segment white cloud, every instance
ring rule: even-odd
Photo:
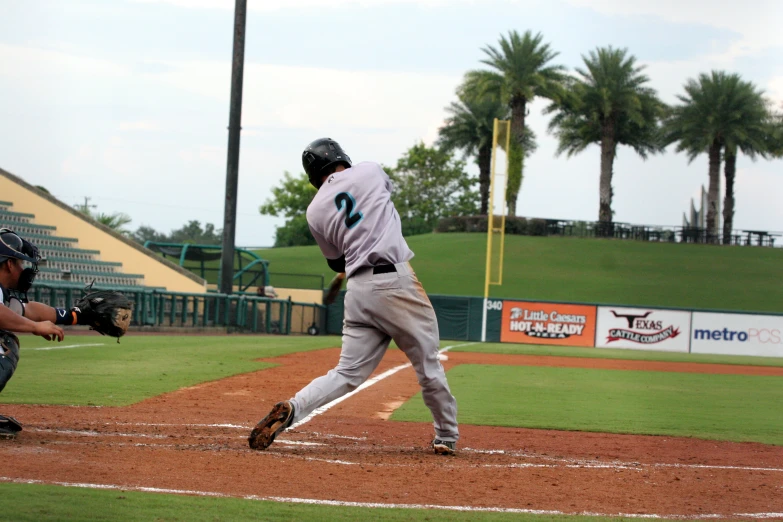
[[[245,66],[244,72],[242,121],[244,127],[278,127],[320,130],[359,127],[370,129],[426,128],[443,119],[443,107],[452,96],[461,79],[460,75],[445,75],[375,71],[353,71],[272,65],[251,64]],[[230,63],[196,61],[184,63],[170,63],[171,71],[157,75],[166,85],[228,103],[230,95],[226,79],[230,77]]]
[[[783,76],[779,76],[774,78],[767,82],[766,88],[767,94],[776,104],[778,109],[780,108],[781,104],[783,104]]]
[[[89,145],[82,145],[73,153],[65,158],[62,162],[61,167],[64,174],[69,175],[76,175],[80,174],[87,164],[93,161],[95,154],[93,148]]]
[[[274,11],[286,9],[321,8],[333,9],[349,7],[369,7],[392,3],[404,3],[422,5],[445,5],[456,1],[469,2],[474,0],[248,0],[248,11]],[[228,0],[132,0],[138,3],[163,3],[185,8],[200,9],[216,9],[231,10],[235,9],[235,2]]]
[[[96,75],[112,77],[125,77],[131,75],[131,69],[115,62],[76,55],[54,50],[41,49],[30,47],[16,46],[0,43],[0,76],[6,76],[17,81],[23,78],[31,80],[50,80],[57,77],[69,75],[77,75],[86,82]]]
[[[729,54],[733,56],[747,55],[766,48],[783,46],[783,35],[780,31],[780,25],[783,20],[783,3],[778,0],[748,0],[744,2],[737,2],[706,0],[659,0],[651,2],[620,0],[565,0],[571,5],[590,8],[601,13],[612,15],[645,15],[658,17],[671,22],[701,24],[732,31],[741,35],[741,39],[733,44]],[[662,40],[667,37],[661,34]]]
[[[157,131],[161,130],[161,126],[159,122],[146,120],[142,120],[140,121],[133,121],[121,122],[118,126],[119,131]]]

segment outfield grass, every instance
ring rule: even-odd
[[[340,346],[340,337],[266,336],[135,336],[128,334],[119,345],[109,338],[97,336],[69,336],[61,343],[50,343],[33,336],[22,337],[22,355],[18,370],[0,395],[0,403],[50,404],[123,406],[184,387],[266,368],[270,365],[256,360],[297,352]],[[783,366],[783,359],[607,349],[576,348],[549,346],[474,343],[451,349],[457,351],[515,354],[550,355],[577,357],[771,366]],[[456,341],[441,341],[441,347],[465,344]],[[98,343],[100,346],[60,347]]]
[[[0,497],[15,522],[61,521],[86,522],[121,520],[131,522],[137,521],[198,522],[229,521],[296,521],[307,520],[395,522],[399,521],[460,522],[530,521],[535,522],[597,522],[603,520],[625,520],[621,518],[608,518],[577,516],[548,516],[513,513],[460,512],[432,509],[376,508],[333,506],[315,506],[230,498],[216,498],[119,491],[108,491],[58,486],[7,484],[0,484]]]
[[[697,354],[674,352],[602,348],[571,347],[563,346],[517,344],[503,343],[460,343],[453,341],[442,341],[441,346],[460,345],[450,350],[454,352],[490,353],[514,355],[537,355],[592,358],[673,362],[701,363],[779,367],[783,366],[783,358],[708,354]]]
[[[676,244],[552,237],[506,236],[504,285],[490,289],[493,297],[517,298],[651,306],[783,312],[783,286],[779,282],[783,249]],[[412,263],[428,293],[437,294],[478,296],[483,295],[486,238],[485,234],[431,234],[409,237],[407,241],[416,255]],[[290,271],[323,275],[329,280],[332,275],[316,246],[258,250],[259,255],[269,260],[271,272]]]
[[[688,436],[711,439],[753,441],[783,445],[783,377],[763,377],[531,367],[517,366],[459,365],[448,372],[449,383],[458,400],[460,423],[469,424]],[[19,369],[0,396],[0,402],[62,404],[124,405],[179,388],[267,367],[255,359],[334,346],[340,342],[337,337],[139,336],[127,335],[118,346],[112,339],[98,336],[68,336],[62,344],[51,343],[25,335]],[[0,484],[0,494],[6,504],[13,507],[13,520],[164,520],[168,521],[269,520],[488,520],[600,520],[593,517],[545,517],[521,514],[465,513],[437,510],[385,509],[310,506],[239,499],[197,497],[35,485]],[[783,365],[781,360],[620,350],[514,345],[471,345],[453,350],[523,353],[639,359]],[[391,416],[393,421],[432,422],[419,394]],[[38,349],[95,343],[101,346],[45,350]],[[443,346],[463,343],[444,340]]]
[[[23,336],[19,367],[0,396],[0,402],[9,403],[123,406],[184,387],[270,367],[268,363],[254,362],[259,358],[275,357],[289,353],[319,349],[339,345],[339,337],[192,336],[135,336],[131,333],[116,344],[112,338],[96,336],[69,336],[61,343],[49,343],[38,337]],[[95,343],[102,345],[60,349],[59,347]]]
[[[753,441],[783,446],[783,377],[701,374],[687,373],[514,366],[459,365],[448,372],[449,385],[458,399],[459,421],[465,424],[619,433],[680,436],[733,441]],[[390,419],[398,421],[427,422],[431,417],[419,395],[396,411]]]

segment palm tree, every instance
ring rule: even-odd
[[[438,145],[448,150],[462,149],[465,159],[469,156],[476,156],[479,169],[480,205],[480,215],[487,215],[488,209],[490,174],[494,121],[496,118],[502,120],[507,119],[509,111],[507,105],[503,104],[498,97],[489,95],[479,96],[461,86],[458,90],[458,101],[451,103],[446,109],[450,116],[446,119],[445,124],[439,131]]]
[[[132,235],[130,231],[124,228],[124,226],[132,222],[132,218],[126,214],[120,212],[112,214],[108,214],[101,212],[96,212],[91,209],[96,207],[93,205],[88,205],[88,200],[86,199],[84,204],[79,204],[73,205],[77,210],[101,224],[119,233],[129,236]]]
[[[608,47],[591,51],[588,57],[582,56],[586,69],[576,69],[578,76],[568,81],[569,93],[558,103],[552,103],[546,111],[555,113],[548,129],[558,137],[559,145],[556,155],[566,153],[570,157],[583,151],[591,144],[599,144],[601,149],[599,196],[599,221],[603,223],[613,222],[612,197],[613,165],[618,145],[628,145],[645,160],[650,153],[659,152],[658,122],[664,113],[665,105],[659,100],[655,91],[645,85],[650,80],[642,72],[645,67],[636,65],[636,58],[628,54],[626,49],[615,49]]]
[[[468,72],[467,84],[482,93],[495,95],[508,104],[511,111],[511,123],[512,137],[524,150],[525,120],[528,104],[538,96],[554,100],[558,100],[562,94],[562,83],[565,77],[563,66],[549,64],[559,54],[551,49],[549,44],[542,43],[543,37],[540,32],[534,36],[530,30],[521,35],[514,30],[508,32],[508,37],[501,36],[497,48],[490,46],[481,49],[487,57],[481,62],[492,69]],[[509,213],[515,216],[517,199],[521,181],[521,169],[511,168],[508,181],[508,197]]]
[[[724,134],[725,158],[724,172],[725,180],[725,193],[723,211],[723,244],[731,243],[731,232],[733,227],[734,205],[734,182],[736,171],[737,151],[741,151],[755,161],[759,155],[765,158],[774,153],[774,147],[769,141],[770,132],[775,130],[770,127],[772,117],[763,95],[751,82],[733,82],[727,86],[726,107],[725,113],[727,117]]]
[[[517,197],[523,180],[524,160],[532,155],[537,149],[537,144],[536,135],[531,129],[527,128],[524,132],[521,145],[514,140],[510,140],[510,149],[507,153],[508,155],[508,174],[506,196],[506,201],[509,205],[511,215],[515,215]]]
[[[110,214],[100,213],[92,216],[96,221],[119,233],[127,235],[131,232],[123,227],[132,221],[131,217],[123,213],[118,213]]]
[[[715,242],[718,236],[718,214],[717,209],[719,194],[721,155],[726,146],[732,156],[741,142],[745,142],[745,149],[749,151],[754,148],[741,136],[752,136],[756,131],[747,134],[741,123],[744,110],[755,110],[751,91],[756,93],[760,98],[760,93],[741,80],[740,76],[722,71],[713,71],[709,74],[701,73],[697,80],[689,79],[684,87],[686,95],[678,95],[681,104],[672,108],[663,125],[663,145],[677,142],[677,152],[686,152],[691,162],[705,151],[708,155],[709,165],[709,180],[707,217],[707,242]],[[733,188],[734,167],[732,166],[729,173]],[[732,207],[729,211],[733,217],[733,198]]]
[[[772,151],[772,155],[777,158],[783,158],[783,112],[775,111],[770,108],[770,114],[771,114],[768,137],[768,148]],[[783,109],[783,104],[781,104],[781,109]]]

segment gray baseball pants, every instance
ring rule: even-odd
[[[415,370],[425,404],[432,413],[436,436],[443,441],[457,441],[459,437],[456,401],[450,391],[443,368],[438,358],[439,334],[436,316],[428,297],[408,262],[395,264],[396,272],[374,274],[372,267],[361,269],[348,279],[344,307],[344,319],[341,354],[337,366],[325,375],[314,380],[291,399],[295,409],[294,423],[303,419],[314,410],[356,389],[372,374],[382,359],[392,339],[407,356]]]

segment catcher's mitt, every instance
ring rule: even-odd
[[[329,305],[334,302],[342,287],[343,282],[345,278],[345,273],[338,273],[333,279],[330,283],[330,286],[326,295],[324,299],[324,304]]]
[[[126,332],[131,321],[132,305],[127,297],[116,291],[105,290],[92,292],[79,299],[75,304],[79,324],[88,325],[94,330],[104,335],[116,337],[118,341]]]

